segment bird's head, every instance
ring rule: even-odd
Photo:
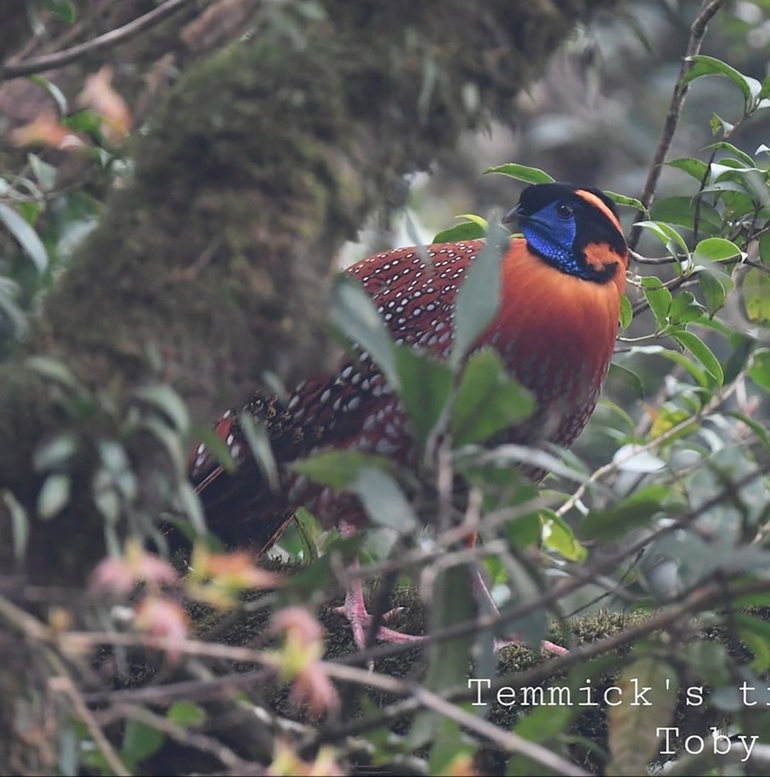
[[[562,183],[529,185],[522,193],[519,202],[505,217],[502,222],[508,224],[517,221],[531,251],[559,270],[587,281],[603,284],[615,279],[618,273],[625,275],[628,264],[628,248],[613,202],[599,189],[588,187],[577,187]]]

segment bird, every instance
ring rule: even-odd
[[[596,405],[609,368],[618,331],[619,314],[630,253],[614,202],[598,188],[555,182],[528,185],[502,221],[507,225],[518,222],[520,233],[508,237],[501,260],[501,296],[495,316],[471,349],[495,348],[509,374],[534,395],[537,405],[533,416],[495,436],[495,441],[538,447],[551,443],[567,449],[582,431]],[[290,470],[291,462],[325,450],[348,450],[385,455],[404,467],[414,466],[420,454],[399,397],[366,351],[343,357],[332,371],[295,385],[284,398],[258,392],[243,407],[227,410],[214,426],[238,466],[229,472],[203,443],[190,456],[190,478],[203,503],[209,528],[228,547],[247,546],[258,557],[274,544],[299,507],[304,505],[327,527],[336,525],[345,537],[365,523],[363,509],[353,496],[314,484]],[[360,283],[376,307],[392,339],[444,360],[449,356],[454,341],[453,316],[458,291],[486,243],[479,239],[384,251],[363,259],[345,271]],[[281,474],[280,487],[270,489],[253,453],[241,420],[245,414],[264,426]],[[341,609],[351,623],[356,644],[363,649],[370,619],[360,581],[356,577]],[[387,641],[408,641],[414,637],[381,626],[377,637]],[[524,473],[537,483],[546,473],[532,468]]]

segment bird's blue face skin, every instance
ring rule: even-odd
[[[530,247],[563,272],[589,280],[593,279],[590,271],[579,263],[575,253],[575,240],[577,233],[577,227],[574,209],[569,203],[558,201],[549,204],[532,215],[521,218],[521,229]]]
[[[598,189],[576,187],[570,184],[554,183],[530,185],[522,192],[519,202],[503,219],[503,224],[518,222],[530,251],[563,273],[591,282],[608,283],[616,274],[619,267],[627,265],[627,245],[612,201]]]

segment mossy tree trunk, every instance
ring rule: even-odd
[[[251,33],[202,58],[195,59],[149,115],[145,131],[136,134],[130,154],[135,167],[130,184],[108,196],[99,227],[77,253],[34,323],[25,354],[51,357],[63,363],[85,387],[121,409],[137,386],[163,380],[178,390],[202,422],[261,384],[268,373],[292,382],[320,367],[328,355],[325,322],[325,291],[334,255],[368,215],[391,200],[391,190],[407,173],[427,168],[439,154],[451,150],[461,133],[497,118],[512,121],[512,97],[534,77],[576,22],[612,0],[536,0],[527,4],[502,0],[391,0],[326,0],[324,19],[302,14],[304,3],[250,4],[251,23],[238,31]],[[121,433],[111,419],[79,410],[62,398],[62,385],[40,375],[21,358],[0,367],[0,484],[28,510],[30,534],[23,566],[24,580],[39,585],[79,587],[104,551],[103,519],[90,497],[94,441]],[[67,428],[77,436],[82,452],[73,466],[69,505],[52,520],[40,521],[34,513],[41,477],[31,463],[41,443]],[[47,710],[39,670],[7,664],[0,671],[0,692],[5,712],[0,718],[0,770],[14,771],[28,759],[15,699]],[[152,483],[155,470],[170,466],[155,442],[130,450],[139,483]],[[143,510],[155,513],[169,506],[163,490],[146,487],[138,492]],[[11,521],[3,515],[0,558],[5,571],[14,566]],[[5,654],[24,653],[24,637],[7,631]],[[29,770],[53,768],[52,761]]]

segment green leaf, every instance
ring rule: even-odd
[[[40,74],[34,74],[29,76],[29,80],[44,89],[54,101],[61,116],[66,116],[69,112],[69,104],[65,95],[58,86]]]
[[[178,725],[186,728],[193,727],[198,727],[204,724],[207,719],[207,713],[202,707],[192,702],[181,700],[173,703],[169,708],[167,712],[167,716],[170,721]]]
[[[708,164],[696,158],[678,158],[664,163],[671,167],[681,170],[689,175],[699,182],[707,180],[708,169]]]
[[[477,339],[487,328],[497,314],[501,300],[501,276],[502,258],[508,245],[509,233],[502,225],[492,224],[488,232],[485,245],[479,255],[470,266],[456,296],[454,323],[454,339],[449,364],[456,370]]]
[[[3,202],[0,202],[0,221],[17,241],[23,250],[34,263],[39,273],[43,273],[48,265],[48,257],[46,249],[38,235],[28,222],[12,208]]]
[[[442,630],[473,619],[478,615],[473,583],[468,566],[454,565],[438,571],[433,588],[430,621],[431,632]],[[439,694],[453,687],[466,685],[471,651],[475,635],[471,633],[454,640],[439,641],[431,645],[425,684],[428,689]],[[429,741],[437,736],[442,729],[443,717],[435,712],[424,712],[418,716],[410,733],[410,745],[419,740]],[[446,743],[442,741],[442,749],[446,750]]]
[[[270,439],[264,424],[256,421],[249,413],[244,411],[238,414],[238,421],[251,451],[263,475],[271,488],[275,491],[279,488],[279,480],[278,467],[273,452]]]
[[[45,472],[65,466],[77,452],[79,447],[78,439],[73,432],[63,432],[37,447],[33,457],[33,467],[36,472]]]
[[[750,379],[758,386],[766,391],[770,392],[770,349],[764,348],[759,348],[753,352],[751,359],[751,366],[747,373]]]
[[[37,503],[37,511],[41,519],[46,520],[53,518],[67,505],[70,499],[72,480],[70,474],[54,473],[47,477],[39,493]]]
[[[625,331],[631,323],[633,319],[633,308],[626,294],[621,296],[620,308],[619,325],[621,332]]]
[[[22,561],[25,555],[28,544],[30,529],[29,517],[26,510],[16,498],[13,493],[6,489],[0,490],[0,496],[11,519],[14,559],[17,561]]]
[[[208,533],[203,507],[200,499],[192,484],[185,480],[179,483],[177,490],[177,497],[179,508],[188,520],[196,538],[204,536]]]
[[[755,160],[748,154],[729,142],[723,141],[717,141],[706,148],[723,150],[729,153],[737,160],[743,163],[746,167],[753,168],[756,166]]]
[[[187,433],[189,426],[189,416],[186,405],[180,395],[169,386],[162,384],[139,387],[135,393],[136,399],[157,409],[168,419],[174,429],[181,433]]]
[[[141,420],[136,427],[150,434],[165,452],[177,475],[182,478],[186,472],[186,457],[182,445],[182,437],[155,417],[149,417]]]
[[[190,427],[190,437],[204,446],[209,454],[229,473],[236,471],[237,465],[224,439],[211,427],[195,424]]]
[[[766,325],[770,324],[770,275],[758,268],[749,268],[745,274],[741,287],[746,315],[752,323]]]
[[[125,724],[121,753],[124,758],[135,764],[144,760],[159,750],[165,740],[165,735],[157,729],[144,723],[129,719]]]
[[[629,355],[640,354],[652,354],[660,356],[674,362],[682,367],[691,374],[702,388],[708,388],[709,384],[709,380],[705,372],[689,358],[683,354],[677,349],[667,348],[657,345],[651,345],[647,346],[634,346],[628,351]]]
[[[642,286],[645,297],[656,320],[656,323],[659,329],[664,329],[668,322],[669,313],[672,303],[672,296],[669,290],[663,286],[662,282],[656,276],[650,276],[642,279]]]
[[[350,488],[358,497],[371,520],[376,524],[393,529],[401,534],[416,531],[419,526],[419,522],[412,508],[395,479],[381,469],[367,468],[359,471]]]
[[[647,210],[641,201],[632,197],[607,190],[603,190],[606,195],[614,202],[619,205],[632,208],[638,211],[646,213]]]
[[[400,387],[391,338],[373,302],[360,283],[348,275],[341,275],[334,286],[331,301],[331,319],[337,328],[351,340],[360,345],[363,349],[380,368],[391,386],[398,391]]]
[[[49,192],[54,188],[57,174],[57,168],[41,159],[38,155],[29,153],[27,157],[30,166],[34,174],[40,189],[44,192]]]
[[[683,256],[689,260],[690,253],[686,243],[680,234],[670,225],[664,222],[652,221],[639,221],[636,226],[647,230],[653,233],[663,244],[670,255],[681,261]]]
[[[445,364],[437,361],[428,355],[422,354],[407,346],[396,346],[395,357],[396,367],[401,385],[400,398],[409,417],[417,439],[424,444],[435,430],[447,406],[453,384],[453,371]]]
[[[651,218],[657,221],[680,225],[688,229],[694,229],[696,213],[701,227],[705,225],[709,227],[714,231],[721,229],[722,219],[717,210],[709,203],[702,201],[697,208],[693,197],[681,196],[673,196],[656,201],[651,210]]]
[[[555,180],[546,172],[538,168],[525,166],[511,163],[489,168],[484,171],[484,174],[495,173],[501,174],[532,184],[551,183]]]
[[[738,86],[743,94],[746,107],[748,111],[756,102],[762,90],[762,84],[755,79],[744,75],[726,63],[716,58],[704,55],[698,55],[688,58],[692,65],[682,80],[681,85],[685,86],[700,77],[718,75],[726,77]]]
[[[718,262],[741,256],[742,252],[738,246],[731,241],[718,237],[710,237],[700,241],[696,246],[693,255],[693,261],[698,262]]]
[[[587,550],[576,538],[570,526],[552,510],[543,510],[541,516],[543,545],[557,552],[563,557],[571,561],[581,563],[587,559]]]
[[[624,536],[629,529],[644,525],[657,513],[663,509],[663,502],[669,495],[670,491],[668,487],[658,484],[652,484],[643,487],[611,509],[603,510],[591,510],[581,523],[579,533],[582,538],[592,540],[611,540]]]
[[[541,521],[540,516],[536,513],[532,513],[507,521],[504,528],[506,536],[511,546],[519,548],[525,548],[534,546],[538,544],[540,540],[542,532]]]
[[[719,361],[710,349],[698,336],[691,332],[684,330],[674,332],[670,335],[695,357],[695,358],[714,379],[720,387],[724,381],[724,376],[722,367]]]
[[[465,369],[454,402],[451,421],[452,436],[456,446],[483,440],[497,432],[529,417],[535,409],[535,403],[530,393],[506,375],[500,356],[491,348],[483,348],[471,356]]]
[[[727,296],[727,291],[719,278],[713,274],[708,272],[700,272],[698,275],[698,282],[703,294],[709,316],[713,317],[724,306]]]
[[[682,291],[673,298],[671,308],[669,312],[669,321],[673,324],[684,324],[700,318],[703,314],[703,307],[696,301],[694,295],[687,291]],[[703,272],[701,276],[707,275]]]
[[[77,10],[72,0],[42,0],[44,8],[65,21],[68,24],[73,24],[77,17]]]
[[[318,453],[309,458],[297,461],[292,464],[292,468],[299,474],[309,478],[315,482],[338,490],[348,487],[358,476],[361,471],[370,468],[385,468],[389,466],[387,458],[381,456],[346,450],[334,450]]]
[[[480,239],[484,237],[486,233],[486,228],[472,221],[467,221],[437,233],[432,242],[435,244],[466,241]]]
[[[535,706],[515,724],[513,732],[531,742],[543,743],[564,733],[579,710],[579,706],[565,704],[558,706],[552,703]],[[544,699],[551,699],[549,692],[545,688]],[[559,689],[567,687],[562,684],[556,684]]]
[[[639,659],[622,671],[617,684],[620,690],[619,698],[623,702],[616,706],[611,706],[608,712],[609,745],[611,761],[606,773],[620,776],[646,774],[648,763],[659,754],[659,738],[656,728],[670,725],[676,706],[678,687],[676,670],[666,662],[652,656]],[[634,703],[636,689],[650,687],[644,698],[648,703]]]

